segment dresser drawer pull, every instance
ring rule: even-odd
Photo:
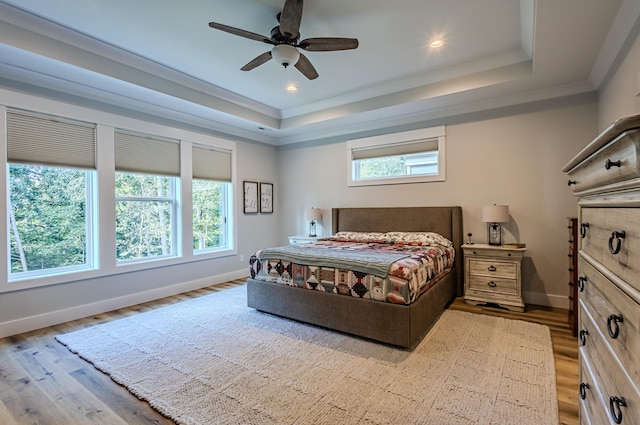
[[[619,167],[621,166],[621,162],[620,160],[614,161],[609,160],[611,159],[607,159],[605,163],[605,169],[610,171],[611,167]]]
[[[623,315],[619,315],[611,314],[607,319],[607,324],[608,332],[609,336],[613,339],[617,339],[619,335],[619,331],[620,329],[618,323],[624,323]],[[613,324],[613,329],[612,327]]]
[[[583,276],[579,276],[581,277],[578,277],[578,288],[579,292],[583,292],[584,290],[584,285],[587,280],[587,277]]]
[[[577,182],[573,180],[568,180],[568,186],[574,185],[578,183]]]
[[[589,333],[587,330],[583,329],[579,331],[579,339],[581,347],[586,345],[586,337]]]
[[[622,239],[624,239],[626,235],[625,231],[620,232],[614,231],[611,235],[609,239],[609,249],[610,253],[614,255],[618,254],[621,248]],[[614,241],[616,242],[614,247]]]
[[[626,407],[626,402],[624,397],[611,396],[609,400],[610,413],[611,417],[616,424],[621,424],[623,419],[622,411],[621,411],[620,407]]]
[[[586,231],[589,226],[589,223],[582,223],[580,226],[580,234],[581,238],[585,238],[586,236]]]
[[[493,272],[495,272],[497,270],[495,266],[491,265],[493,266],[489,266],[488,269],[488,271]]]
[[[490,287],[494,288],[498,285],[493,281],[490,281],[487,285]]]
[[[586,397],[586,390],[590,389],[590,388],[588,383],[581,383],[580,386],[580,397],[583,401]]]

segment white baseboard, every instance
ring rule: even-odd
[[[525,304],[532,304],[558,308],[569,309],[569,304],[568,295],[556,295],[543,293],[525,292],[524,294]]]
[[[246,277],[248,272],[244,268],[237,271],[162,287],[156,289],[108,299],[41,314],[0,323],[0,338],[18,334],[94,315],[103,313],[170,296]]]
[[[0,324],[0,338],[18,334],[106,312],[198,289],[213,285],[247,277],[246,268],[241,270],[176,284],[138,293],[103,300],[66,309],[54,311],[6,322]],[[567,296],[528,292],[524,294],[525,302],[529,304],[533,304],[568,309],[569,305]]]

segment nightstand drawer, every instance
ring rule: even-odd
[[[469,283],[468,288],[469,290],[489,292],[505,294],[517,294],[518,291],[516,279],[494,278],[495,277],[482,276],[471,274],[469,278]]]
[[[464,252],[466,258],[470,259],[479,258],[485,258],[489,257],[493,259],[502,259],[506,260],[515,259],[522,259],[524,249],[507,250],[502,247],[486,248],[489,245],[478,245],[478,248],[474,248],[470,249],[466,248]]]
[[[318,238],[320,237],[302,236],[289,236],[289,244],[292,245],[296,245],[307,244],[315,242],[320,239]]]
[[[469,273],[474,276],[485,276],[510,279],[516,279],[518,270],[516,262],[476,259],[471,258],[468,262],[469,268]]]

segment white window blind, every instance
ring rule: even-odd
[[[91,124],[48,115],[11,109],[7,111],[7,162],[55,166],[64,166],[88,169],[95,169],[96,143],[96,135],[95,124]]]
[[[115,163],[116,171],[163,175],[179,177],[180,173],[180,164],[179,141],[152,136],[135,134],[116,129],[115,136]]]
[[[231,152],[212,149],[212,148],[199,145],[193,145],[192,150],[192,157],[193,179],[211,180],[225,182],[231,182]]]
[[[415,141],[384,146],[380,146],[367,148],[353,149],[352,154],[352,159],[357,160],[405,155],[434,151],[438,150],[438,139],[430,139],[426,140]]]

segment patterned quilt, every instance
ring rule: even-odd
[[[439,239],[409,237],[390,237],[386,234],[371,234],[354,236],[350,232],[347,238],[344,234],[337,234],[330,238],[292,248],[285,247],[280,251],[276,248],[257,251],[250,259],[250,274],[253,279],[279,283],[309,289],[400,304],[410,304],[451,270],[454,263],[455,251],[450,241]],[[381,273],[362,267],[350,267],[346,260],[351,252],[357,257],[353,264],[378,253],[384,258],[385,268],[378,264],[376,270],[381,268],[388,269],[386,273]],[[306,258],[315,255],[312,261]],[[335,258],[340,258],[337,264]]]

